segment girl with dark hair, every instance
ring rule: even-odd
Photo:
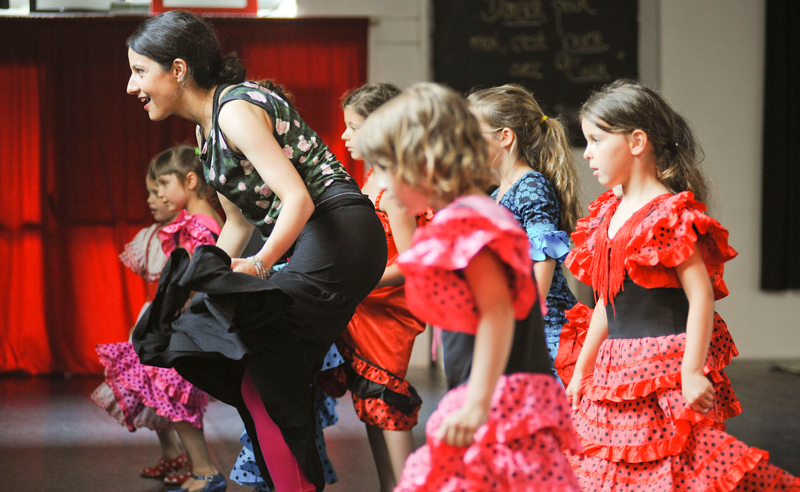
[[[156,465],[142,470],[142,477],[163,478],[165,483],[182,486],[182,490],[199,491],[210,482],[216,483],[216,491],[224,491],[226,482],[211,459],[205,440],[203,428],[203,415],[208,402],[206,394],[183,378],[173,369],[144,366],[139,360],[132,344],[128,342],[99,344],[95,348],[103,365],[106,384],[93,393],[92,399],[132,432],[141,427],[147,427],[157,431],[163,454]],[[206,184],[202,176],[202,168],[194,146],[181,145],[166,150],[152,159],[148,171],[147,180],[149,193],[148,204],[154,211],[163,210],[171,219],[148,233],[150,238],[146,245],[136,245],[136,240],[128,245],[121,258],[126,265],[144,270],[149,281],[157,280],[169,254],[178,247],[191,252],[201,245],[214,243],[220,231],[221,219],[207,199]],[[188,460],[172,437],[174,428],[188,455]]]
[[[581,110],[581,124],[587,143],[584,155],[601,185],[617,190],[604,193],[589,208],[590,216],[579,220],[573,238],[576,246],[565,262],[578,279],[592,286],[598,303],[590,317],[585,306],[575,307],[588,327],[564,328],[558,360],[576,360],[568,351],[579,350],[573,373],[560,371],[572,401],[577,431],[584,449],[571,460],[583,490],[618,490],[625,489],[698,491],[717,490],[797,490],[800,481],[767,462],[768,453],[745,445],[723,431],[723,421],[742,412],[723,369],[738,352],[724,322],[715,311],[715,302],[729,293],[722,276],[725,263],[737,255],[728,244],[728,232],[714,219],[705,214],[706,185],[697,167],[701,153],[689,125],[655,91],[631,81],[616,81],[590,97]]]
[[[347,387],[340,387],[336,395],[342,395],[349,388],[357,415],[365,424],[382,491],[389,492],[394,489],[406,458],[415,448],[412,429],[417,423],[419,410],[422,402],[414,387],[405,379],[415,338],[425,330],[425,325],[410,313],[405,299],[404,278],[396,262],[398,255],[409,248],[418,221],[425,222],[425,218],[406,214],[401,203],[385,197],[369,169],[362,191],[374,201],[376,213],[383,223],[389,254],[385,270],[377,287],[358,307],[352,319],[337,344],[348,365],[340,370]],[[341,136],[353,159],[363,159],[358,149],[359,130],[369,115],[381,105],[400,94],[400,88],[388,83],[373,83],[361,86],[346,95],[342,104],[345,129]]]
[[[174,366],[199,388],[237,408],[254,443],[257,461],[264,477],[270,476],[278,492],[323,490],[323,472],[315,442],[315,417],[312,387],[313,376],[320,370],[326,353],[348,323],[357,305],[378,283],[386,262],[386,246],[382,226],[370,202],[316,133],[290,104],[273,91],[244,80],[245,70],[232,56],[223,57],[213,31],[205,21],[188,12],[172,11],[147,19],[128,41],[128,55],[132,74],[126,91],[141,100],[150,118],[155,121],[176,115],[196,123],[206,181],[217,191],[227,217],[215,249],[209,248],[192,259],[194,273],[219,259],[236,273],[233,277],[217,270],[229,287],[254,294],[219,299],[220,292],[202,291],[191,300],[192,305],[242,302],[226,312],[189,307],[176,321],[185,332],[175,336],[170,323],[150,318],[137,326],[138,354],[147,363]],[[290,295],[292,302],[279,317],[275,308],[266,311],[260,326],[252,300],[257,293],[269,292],[276,304],[280,298],[275,289]],[[261,250],[249,258],[238,258],[255,227],[267,238]],[[194,337],[196,350],[171,351],[170,342]],[[166,299],[178,292],[176,273],[160,285]],[[206,317],[232,315],[225,323],[208,325]],[[288,265],[272,274],[271,266],[288,255]],[[173,255],[175,269],[181,266],[183,258]],[[261,284],[238,274],[269,280]],[[238,323],[248,322],[251,329],[244,333]],[[160,311],[155,301],[150,313]],[[215,285],[204,278],[201,285]]]
[[[531,93],[521,86],[511,84],[475,91],[469,94],[467,100],[481,127],[481,131],[489,146],[491,166],[499,173],[500,185],[491,195],[494,200],[511,211],[528,234],[531,257],[533,261],[540,297],[546,299],[545,332],[551,365],[555,360],[562,328],[566,321],[565,311],[572,308],[577,302],[568,285],[561,267],[570,247],[569,237],[580,214],[580,207],[577,195],[577,174],[571,148],[563,126],[557,118],[545,116],[538,102]]]

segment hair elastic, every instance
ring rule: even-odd
[[[544,115],[540,118],[540,119],[539,123],[542,124],[548,119],[548,116]]]

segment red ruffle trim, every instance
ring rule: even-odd
[[[695,199],[693,193],[687,191],[671,196],[659,205],[659,209],[667,208],[669,213],[654,220],[645,220],[644,227],[637,231],[634,241],[627,246],[626,267],[628,274],[635,283],[646,288],[659,287],[669,287],[680,288],[681,284],[673,268],[687,260],[692,254],[696,246],[700,248],[717,300],[729,295],[723,278],[724,263],[734,258],[738,254],[728,243],[728,231],[723,228],[719,222],[705,214],[706,206]],[[662,230],[672,230],[676,241],[664,243],[659,238]]]
[[[510,215],[497,215],[500,211],[490,210],[485,214],[469,207],[444,208],[436,214],[436,220],[415,232],[412,247],[399,256],[397,263],[405,276],[406,296],[409,308],[416,317],[430,324],[451,331],[474,334],[478,323],[478,314],[465,281],[460,273],[483,248],[489,248],[507,267],[513,302],[515,319],[523,319],[527,316],[537,297],[533,276],[527,236]],[[440,305],[433,300],[446,298],[455,299],[450,305]],[[446,296],[444,291],[460,292],[454,297]]]
[[[713,286],[716,300],[727,296],[728,291],[723,278],[724,264],[738,254],[728,243],[728,233],[719,222],[705,214],[706,206],[695,199],[693,193],[687,191],[670,196],[658,204],[657,208],[637,227],[633,240],[626,246],[625,265],[627,273],[635,283],[646,288],[661,287],[681,288],[681,284],[673,268],[690,257],[696,246],[700,248]],[[600,196],[589,208],[590,215],[578,221],[572,236],[575,246],[568,256],[565,264],[577,279],[588,284],[592,284],[591,267],[593,261],[596,235],[601,232],[600,227],[603,217],[619,199],[610,191]],[[669,231],[668,237],[663,237],[662,231]]]
[[[432,221],[434,217],[435,213],[431,208],[427,208],[421,215],[415,216],[416,222],[417,227],[422,227],[426,225]]]
[[[574,307],[566,311],[565,314],[567,321],[563,326],[561,331],[557,354],[554,361],[554,366],[557,373],[563,382],[565,386],[568,386],[573,376],[575,365],[584,342],[593,311],[584,304],[578,302]]]
[[[684,353],[686,333],[677,335],[631,339],[607,339],[601,344],[591,381],[584,389],[584,395],[594,400],[621,401],[638,399],[660,389],[675,388],[680,386],[680,369]],[[716,312],[711,342],[704,368],[704,374],[709,375],[716,385],[728,379],[722,371],[738,353],[725,323]]]
[[[659,437],[642,444],[612,445],[583,438],[579,433],[579,438],[583,447],[582,454],[613,462],[640,463],[652,462],[668,456],[674,456],[681,453],[693,431],[694,427],[702,423],[718,430],[724,430],[724,425],[719,422],[718,412],[713,410],[704,415],[693,411],[689,406],[685,406],[671,420],[668,415],[666,420],[655,420],[648,428],[656,432],[671,431],[672,435],[668,437]],[[578,413],[574,415],[579,432],[582,424],[590,421],[585,420],[586,413],[592,413],[592,405],[582,405]],[[657,402],[663,405],[665,401],[677,407],[677,400],[683,401],[681,394],[676,394],[671,397],[664,397],[664,401]],[[612,433],[616,432],[612,423],[607,429]],[[679,393],[680,389],[675,389],[674,393]]]
[[[575,456],[571,458],[572,467],[584,490],[614,490],[618,487],[647,490],[677,490],[685,492],[730,492],[734,490],[781,490],[796,491],[800,485],[800,480],[767,462],[768,452],[748,447],[734,438],[722,432],[706,428],[697,431],[710,435],[713,445],[693,437],[692,442],[681,454],[664,457],[648,462],[636,463],[613,462],[595,457],[583,457]]]
[[[379,397],[364,398],[351,392],[355,410],[360,420],[368,424],[387,430],[411,430],[418,422],[418,415],[421,405],[416,405],[410,414],[406,414],[397,408],[387,403]],[[391,391],[405,396],[411,399],[410,383],[406,380],[400,378],[356,355],[352,348],[340,340],[337,344],[337,348],[346,362],[356,374],[372,382],[382,385]],[[351,383],[347,378],[347,374],[342,365],[333,370],[339,373],[332,378],[344,384],[349,390]],[[319,385],[323,390],[331,384],[330,376],[326,376],[327,380]],[[330,396],[338,397],[344,393],[338,391]]]

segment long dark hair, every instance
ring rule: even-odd
[[[704,154],[687,121],[672,109],[662,97],[651,89],[637,82],[623,79],[611,83],[593,94],[583,105],[579,115],[607,133],[630,133],[637,129],[642,130],[648,137],[656,157],[657,178],[672,192],[692,191],[698,201],[708,201],[708,187],[704,177],[698,166],[704,159]]]
[[[174,10],[146,19],[127,40],[126,45],[135,52],[159,63],[164,70],[169,70],[175,59],[180,58],[186,61],[190,76],[199,87],[206,89],[225,83],[237,83],[245,81],[245,69],[234,53],[222,56],[218,40],[211,25],[192,13],[180,10]]]

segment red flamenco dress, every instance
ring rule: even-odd
[[[742,412],[724,369],[738,352],[724,321],[716,314],[704,372],[715,388],[713,408],[705,415],[693,411],[682,398],[680,371],[686,340],[686,322],[689,306],[675,269],[700,247],[717,300],[729,294],[723,279],[724,263],[737,255],[728,244],[728,232],[715,220],[704,213],[706,207],[689,192],[659,195],[628,219],[612,240],[607,236],[608,224],[620,201],[611,191],[600,196],[589,208],[591,215],[580,220],[572,237],[576,245],[565,262],[577,279],[592,285],[597,298],[607,299],[608,337],[599,348],[593,372],[582,380],[582,402],[572,418],[584,449],[570,461],[584,491],[689,491],[800,490],[800,481],[768,462],[768,452],[750,447],[724,432],[723,421]],[[592,313],[580,304],[569,313],[555,365],[563,381],[568,383]]]
[[[402,431],[410,430],[418,423],[418,414],[422,401],[415,389],[405,378],[415,338],[425,330],[425,324],[413,316],[406,305],[405,288],[402,284],[375,289],[359,304],[347,328],[341,335],[336,345],[347,364],[319,374],[320,385],[330,396],[341,397],[348,388],[351,392],[355,410],[360,420],[372,426],[387,430]],[[388,215],[380,209],[382,190],[375,200],[375,210],[384,227],[388,249],[387,267],[394,265],[399,255],[392,236]],[[420,224],[427,220],[424,216],[417,219]]]
[[[395,492],[472,491],[580,491],[562,449],[578,450],[579,446],[571,422],[569,408],[563,389],[552,373],[546,346],[541,308],[537,301],[527,236],[510,213],[486,197],[469,196],[460,198],[438,212],[431,223],[415,231],[412,247],[399,256],[398,263],[406,278],[406,292],[409,308],[419,318],[441,328],[444,335],[455,337],[444,339],[444,365],[447,379],[459,383],[445,395],[426,424],[426,444],[408,457]],[[514,302],[515,332],[508,364],[495,389],[488,419],[475,433],[473,443],[467,447],[451,447],[436,437],[443,420],[463,406],[467,396],[467,385],[478,318],[471,292],[461,272],[484,247],[493,252],[506,267]]]
[[[143,425],[157,431],[168,428],[169,422],[186,421],[196,428],[203,428],[203,415],[208,402],[207,395],[180,376],[175,369],[150,366],[142,364],[131,341],[98,345],[96,349],[100,361],[105,368],[105,381],[112,393],[116,404],[112,405],[107,401],[101,401],[97,395],[93,395],[93,400],[107,411],[132,432]],[[183,209],[174,221],[160,230],[158,234],[164,254],[168,256],[177,248],[183,248],[192,253],[197,246],[204,244],[214,244],[220,231],[219,225],[211,218],[202,214],[189,215]],[[157,417],[152,416],[153,411]]]

